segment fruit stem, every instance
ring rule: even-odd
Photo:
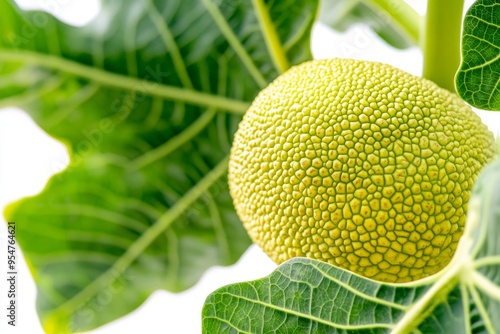
[[[388,21],[393,20],[401,30],[407,34],[413,44],[418,45],[420,40],[420,35],[423,22],[423,18],[409,5],[404,0],[365,0],[368,4],[375,8],[383,11],[390,15],[387,18]]]
[[[447,89],[452,92],[455,92],[455,84],[454,80],[456,72],[460,64],[460,37],[464,4],[464,0],[428,0],[427,12],[425,20],[422,43],[422,47],[424,59],[423,66],[423,77],[428,79],[434,82],[441,87]]]

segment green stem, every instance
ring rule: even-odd
[[[415,45],[419,45],[421,29],[423,22],[423,18],[410,6],[404,0],[366,0],[370,5],[383,11],[387,12],[390,16],[391,20],[394,20],[401,30],[405,32]]]
[[[464,3],[464,0],[429,0],[425,22],[422,48],[424,57],[423,72],[423,77],[433,81],[441,87],[453,92],[455,92],[455,86],[454,82],[455,74],[460,64],[460,36]]]

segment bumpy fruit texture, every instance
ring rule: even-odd
[[[292,68],[274,81],[258,95],[239,126],[232,148],[229,169],[229,185],[237,212],[253,240],[278,264],[293,257],[302,256],[322,260],[370,278],[388,282],[402,282],[416,280],[437,272],[449,263],[464,229],[468,201],[473,183],[482,167],[494,157],[494,137],[471,109],[455,95],[426,80],[381,63],[340,59],[311,61]]]

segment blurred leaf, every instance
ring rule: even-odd
[[[318,2],[221,0],[121,1],[103,0],[101,14],[85,28],[69,27],[43,12],[22,12],[10,1],[0,1],[0,106],[18,106],[24,108],[47,133],[66,143],[71,157],[69,167],[52,178],[43,193],[8,206],[5,217],[17,222],[18,240],[35,279],[38,291],[37,307],[43,326],[48,333],[62,333],[87,330],[111,321],[135,309],[156,289],[179,291],[192,287],[209,266],[233,264],[251,243],[234,211],[226,183],[226,165],[233,134],[242,115],[258,91],[289,66],[310,59],[310,33]],[[54,168],[62,168],[64,161],[54,161]]]
[[[269,276],[255,281],[233,284],[217,290],[207,298],[203,311],[203,333],[210,333],[390,333],[455,333],[500,333],[500,245],[497,240],[500,233],[500,159],[484,170],[476,182],[469,208],[466,230],[460,241],[456,254],[450,264],[437,274],[415,282],[400,284],[381,283],[362,277],[340,268],[312,259],[296,258],[282,264]]]
[[[477,0],[469,9],[466,14],[464,21],[462,41],[462,62],[456,77],[456,86],[458,94],[467,102],[473,106],[482,109],[489,110],[500,111],[500,3],[495,0]]]
[[[396,23],[393,17],[388,13],[381,10],[370,4],[370,1],[362,0],[325,0],[321,2],[319,20],[323,23],[331,27],[336,30],[343,32],[356,23],[363,23],[373,30],[376,34],[390,45],[399,49],[405,49],[415,45],[411,39]]]

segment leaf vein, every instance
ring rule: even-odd
[[[313,267],[326,277],[340,286],[354,294],[364,299],[369,300],[373,302],[400,310],[404,311],[408,310],[408,306],[401,305],[396,303],[384,300],[379,298],[375,296],[371,296],[360,291],[354,288],[340,280],[330,275],[326,272],[322,270],[318,267],[312,264],[310,265]]]
[[[378,328],[387,328],[391,329],[395,327],[391,324],[383,323],[375,323],[364,325],[344,325],[336,323],[330,322],[312,315],[313,314],[307,314],[296,311],[268,303],[264,302],[260,300],[256,300],[244,297],[240,295],[236,295],[229,293],[224,293],[236,298],[244,300],[253,303],[258,304],[271,309],[282,312],[288,315],[292,315],[297,317],[306,319],[332,327],[344,330],[356,330]]]
[[[482,318],[487,331],[491,334],[495,334],[495,331],[493,327],[492,322],[489,316],[485,306],[480,296],[474,286],[471,282],[467,282],[468,289],[475,303],[480,315]]]
[[[164,19],[160,13],[157,7],[153,4],[151,0],[147,0],[147,4],[150,11],[150,16],[160,35],[165,45],[170,52],[173,60],[176,71],[180,78],[183,85],[191,89],[193,88],[193,86],[181,53],[177,44],[169,28]]]
[[[220,30],[245,66],[252,77],[262,90],[267,84],[267,81],[262,75],[260,71],[254,63],[252,59],[241,43],[239,39],[232,30],[217,6],[213,2],[212,0],[202,0],[204,5]]]
[[[278,36],[276,29],[267,9],[263,1],[261,0],[252,0],[253,7],[260,26],[262,31],[262,34],[274,64],[279,73],[285,72],[290,66],[289,62],[282,44]]]
[[[81,304],[94,296],[108,283],[126,270],[141,253],[163,232],[193,203],[217,180],[226,172],[228,163],[228,156],[192,188],[169,210],[160,217],[156,223],[148,228],[117,260],[111,267],[100,276],[70,299],[60,305],[54,310],[54,314],[70,314]]]
[[[179,101],[195,105],[214,107],[229,111],[240,115],[245,113],[249,106],[248,102],[241,101],[211,94],[157,83],[113,73],[86,65],[80,64],[76,62],[49,55],[45,55],[36,52],[26,51],[13,52],[4,49],[0,49],[0,59],[5,61],[16,62],[25,62],[68,73],[100,83],[104,85],[135,91],[151,96],[158,96],[175,101]]]

